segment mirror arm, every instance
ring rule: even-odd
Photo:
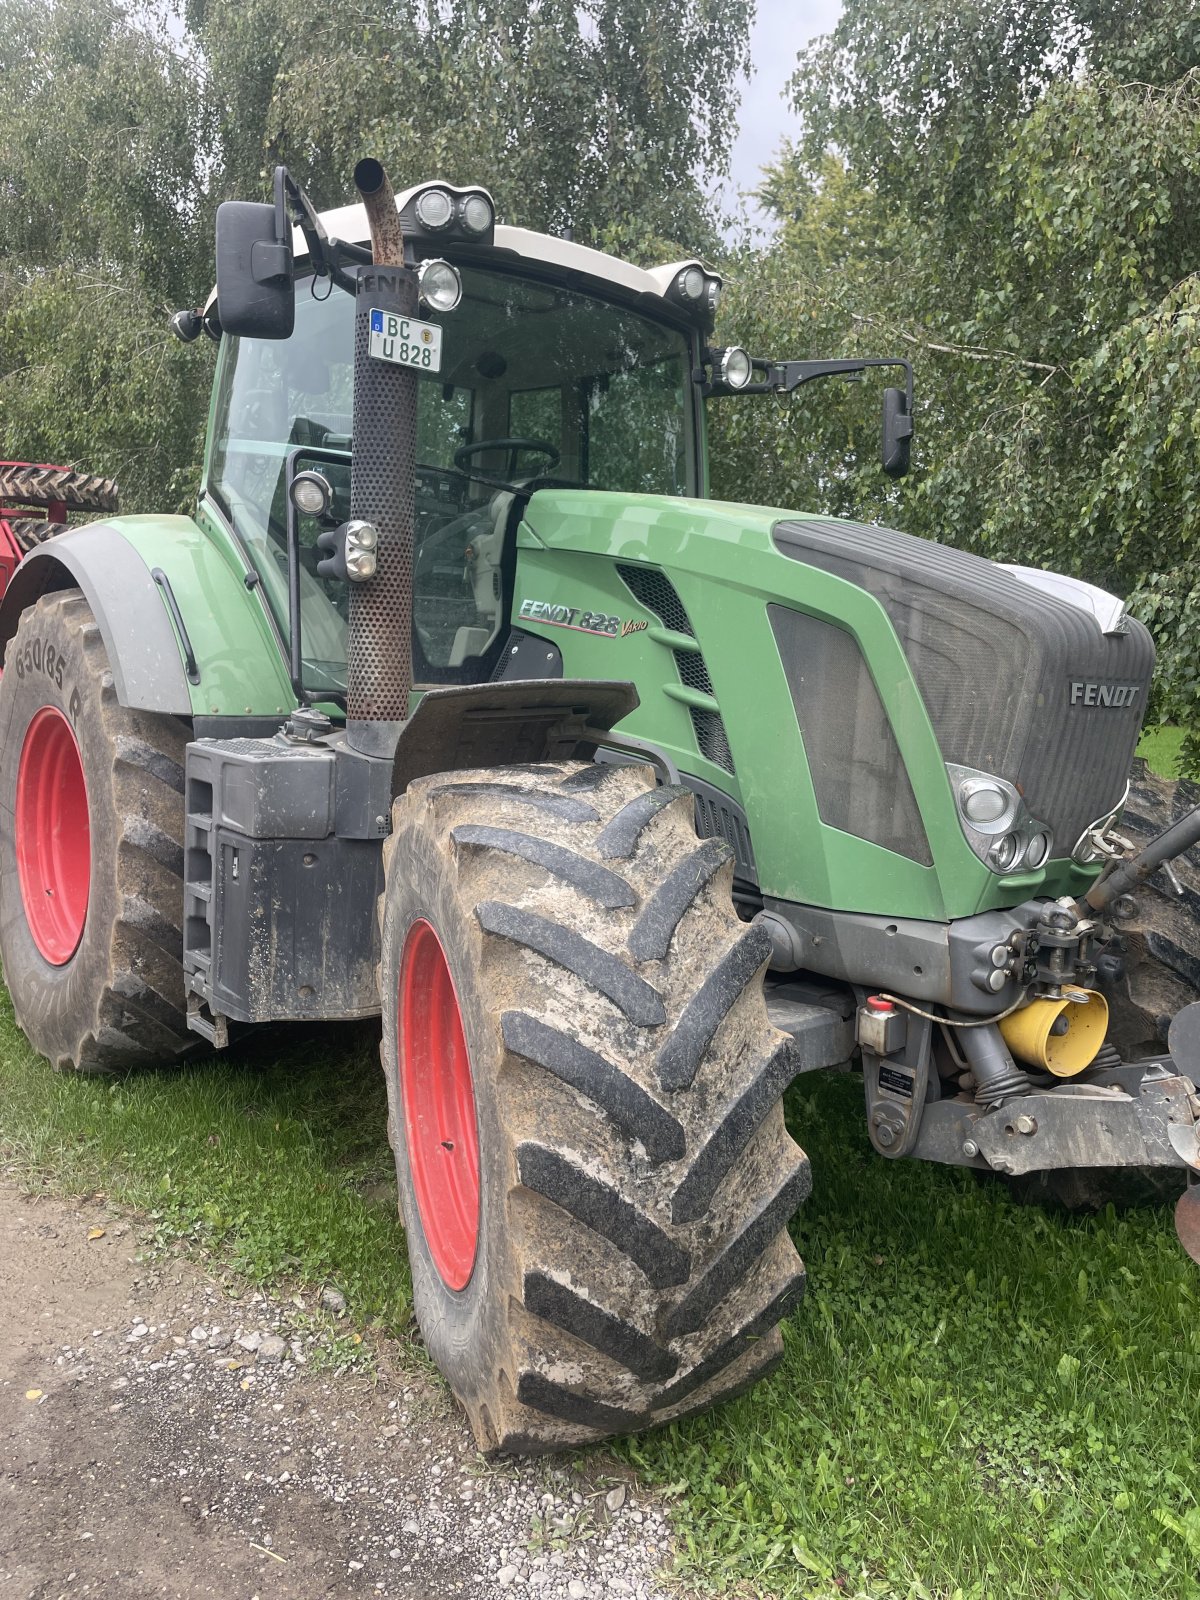
[[[345,271],[344,263],[363,266],[372,262],[370,249],[328,235],[320,218],[304,190],[293,178],[285,166],[276,166],[274,177],[277,237],[290,239],[290,228],[295,225],[302,232],[316,276],[328,276],[336,287],[352,295],[356,292],[354,277]]]
[[[765,383],[748,385],[744,392],[790,393],[803,384],[822,378],[839,375],[848,376],[876,367],[900,366],[905,370],[907,410],[911,418],[913,407],[913,373],[911,361],[901,358],[865,358],[861,359],[780,361],[768,364],[768,377]]]

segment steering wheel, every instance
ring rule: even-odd
[[[453,458],[454,465],[463,471],[467,471],[469,462],[476,456],[488,452],[502,450],[506,452],[506,458],[504,476],[510,479],[515,477],[517,458],[522,452],[537,452],[547,457],[544,470],[551,470],[560,463],[561,452],[550,441],[529,437],[501,437],[464,445],[455,450]]]

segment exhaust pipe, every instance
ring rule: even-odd
[[[390,759],[408,713],[412,676],[412,623],[415,499],[417,375],[411,368],[369,356],[372,311],[415,316],[419,302],[416,272],[404,264],[404,243],[392,187],[380,162],[367,157],[356,164],[353,177],[367,212],[374,264],[360,269],[357,280],[355,320],[351,517],[372,523],[378,531],[377,564],[373,578],[349,584],[347,687],[347,734],[349,745],[365,754]]]

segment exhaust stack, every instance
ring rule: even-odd
[[[412,675],[412,613],[417,393],[416,371],[369,356],[371,311],[380,310],[413,317],[418,309],[417,273],[404,264],[404,243],[392,187],[380,162],[367,157],[356,164],[353,179],[366,207],[374,264],[360,269],[357,280],[355,320],[351,517],[372,523],[378,530],[377,567],[372,579],[349,585],[347,688],[347,732],[350,745],[368,756],[391,757],[408,712]]]

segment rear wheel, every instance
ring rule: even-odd
[[[57,1067],[99,1072],[175,1059],[198,1045],[186,1026],[182,957],[183,867],[183,757],[189,729],[181,720],[129,710],[119,704],[98,626],[78,590],[46,594],[24,613],[7,651],[0,686],[0,956],[17,1019],[33,1045]]]
[[[808,1160],[785,1131],[780,1097],[790,1075],[788,1041],[768,1023],[760,981],[770,944],[732,913],[730,852],[719,840],[697,841],[687,792],[656,788],[645,768],[570,765],[463,772],[418,780],[395,805],[385,859],[380,980],[389,1123],[412,1265],[417,1316],[428,1347],[465,1409],[485,1451],[568,1447],[680,1417],[738,1392],[770,1369],[783,1351],[778,1323],[803,1292],[804,1273],[786,1224],[810,1187]]]

